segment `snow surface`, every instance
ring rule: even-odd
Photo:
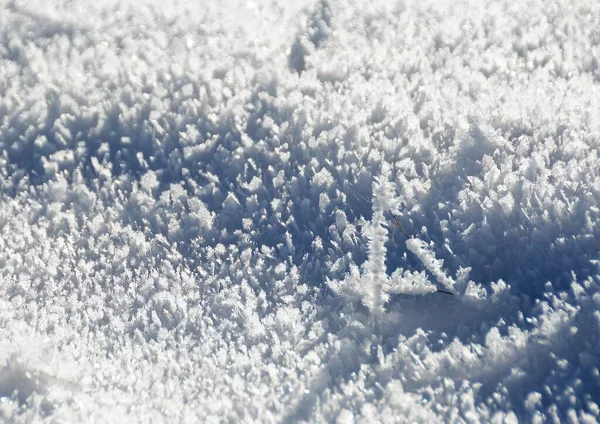
[[[144,0],[4,0],[0,6],[0,421],[17,422],[373,422],[597,422],[600,418],[600,5],[595,1],[357,1],[353,0],[168,2]]]

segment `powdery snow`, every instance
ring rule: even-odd
[[[600,415],[600,4],[593,1],[358,1],[350,0],[178,2],[118,0],[10,0],[0,3],[0,421],[15,422],[521,422],[598,422]]]

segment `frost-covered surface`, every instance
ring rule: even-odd
[[[316,1],[195,2],[23,0],[0,3],[0,421],[54,421],[291,422],[356,422],[598,421],[600,389],[600,5],[593,1]]]

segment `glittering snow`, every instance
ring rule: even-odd
[[[584,0],[478,1],[235,0],[206,2],[142,0],[7,0],[0,2],[0,421],[15,422],[415,422],[598,422],[600,414],[600,2]]]

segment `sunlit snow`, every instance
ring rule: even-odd
[[[344,0],[161,1],[149,0],[5,0],[0,2],[0,422],[338,422],[598,422],[600,413],[600,2],[585,0],[532,1]]]

